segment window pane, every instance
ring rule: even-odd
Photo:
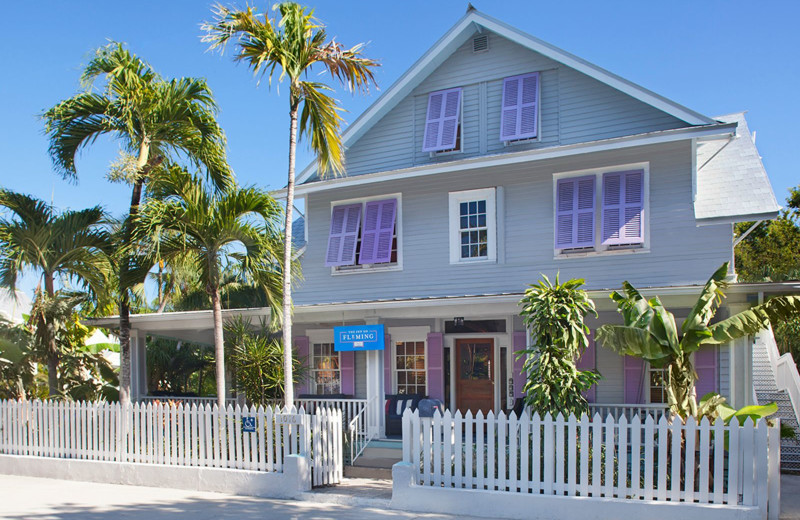
[[[475,214],[477,211],[477,202],[475,201],[473,201],[469,203],[469,213],[471,214]]]
[[[478,202],[478,211],[481,213],[485,213],[486,211],[486,201],[484,200],[482,200]]]
[[[466,202],[462,202],[461,204],[460,202],[460,215],[467,215],[468,213],[468,205]]]

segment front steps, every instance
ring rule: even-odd
[[[789,394],[783,390],[779,390],[776,383],[776,377],[769,358],[768,349],[775,348],[774,339],[770,331],[764,331],[757,336],[753,346],[753,382],[758,404],[763,405],[775,402],[778,406],[777,416],[783,424],[790,426],[795,432],[796,437],[792,439],[781,439],[781,470],[791,472],[800,472],[800,429]]]
[[[350,478],[365,478],[372,479],[391,480],[392,476],[392,466],[396,463],[402,461],[402,441],[398,440],[375,439],[370,441],[361,456],[357,458],[354,464],[349,466],[344,466],[344,476]]]

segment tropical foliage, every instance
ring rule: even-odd
[[[735,248],[735,262],[739,282],[779,282],[793,280],[800,280],[800,218],[800,186],[789,190],[785,208],[777,219],[762,223],[750,232]],[[780,353],[791,353],[796,362],[800,362],[800,317],[772,323],[773,330]],[[744,222],[736,225],[736,236],[741,236],[750,229],[754,222]]]
[[[378,62],[362,56],[363,43],[347,49],[333,39],[328,42],[325,26],[314,18],[313,11],[294,3],[276,3],[277,16],[271,18],[268,13],[260,13],[250,6],[242,10],[231,9],[219,4],[214,7],[215,20],[202,25],[205,35],[203,39],[213,49],[223,50],[229,42],[235,45],[234,61],[246,63],[257,75],[266,76],[270,84],[276,75],[278,83],[287,78],[289,85],[289,155],[288,180],[286,189],[285,236],[283,259],[283,303],[282,316],[284,353],[285,395],[287,407],[293,404],[291,340],[292,342],[292,303],[291,294],[293,251],[292,240],[296,147],[298,136],[306,137],[317,159],[317,170],[321,177],[332,171],[337,173],[344,169],[344,150],[340,135],[342,120],[337,100],[330,95],[332,89],[323,83],[306,79],[315,72],[324,71],[351,91],[367,91],[370,83],[374,83],[373,69],[378,66]]]
[[[202,345],[179,341],[167,338],[153,337],[147,337],[147,352],[148,390],[151,395],[192,396],[202,396],[215,393],[214,365],[213,348]]]
[[[584,395],[601,377],[596,371],[579,371],[575,364],[589,345],[588,335],[589,330],[584,321],[587,315],[596,315],[594,304],[582,287],[585,280],[575,279],[560,283],[558,274],[553,284],[544,274],[541,280],[527,289],[521,301],[523,319],[530,332],[531,347],[517,354],[525,357],[523,369],[528,378],[524,388],[526,403],[538,414],[574,414],[579,415],[588,411],[588,404]]]
[[[4,208],[8,216],[0,219],[0,285],[14,290],[18,279],[26,271],[36,272],[40,277],[45,289],[37,289],[37,307],[41,312],[34,313],[33,318],[38,343],[47,353],[50,396],[59,395],[58,366],[62,352],[56,337],[58,330],[56,320],[64,313],[52,312],[54,306],[63,305],[56,296],[56,281],[86,289],[95,300],[102,300],[107,296],[106,281],[112,270],[108,256],[111,246],[111,238],[104,224],[105,214],[99,206],[84,210],[58,212],[48,204],[31,196],[0,189],[0,208]]]
[[[226,337],[226,351],[233,368],[236,388],[244,392],[248,402],[258,405],[268,405],[283,397],[285,391],[283,365],[284,350],[280,337],[270,330],[268,323],[261,322],[259,328],[255,330],[250,320],[238,317],[231,320],[225,325]],[[293,356],[293,379],[295,383],[302,381],[306,376],[303,360]]]
[[[189,261],[197,273],[211,300],[214,324],[217,394],[220,406],[224,406],[225,390],[224,346],[221,295],[222,275],[226,267],[238,273],[245,279],[264,290],[269,308],[278,309],[281,301],[279,260],[283,237],[280,231],[282,212],[279,204],[267,194],[254,188],[241,188],[231,184],[219,193],[211,192],[200,177],[191,175],[181,168],[174,167],[164,176],[154,181],[152,186],[153,196],[143,208],[137,222],[137,236],[147,237],[153,241],[154,252],[157,258],[169,261],[176,257]]]
[[[800,298],[791,296],[778,297],[717,322],[711,323],[724,297],[723,289],[727,286],[728,263],[724,263],[709,279],[682,325],[679,334],[674,315],[666,310],[657,296],[647,300],[627,281],[623,283],[623,292],[612,292],[611,297],[617,304],[619,313],[623,316],[624,325],[604,325],[597,330],[597,340],[604,346],[622,355],[636,356],[645,360],[654,368],[667,368],[666,386],[668,403],[672,413],[684,420],[689,416],[698,416],[698,407],[695,389],[697,375],[692,364],[692,354],[704,346],[721,345],[742,337],[754,334],[768,327],[771,321],[791,319],[800,312]]]
[[[231,173],[226,159],[224,135],[215,118],[217,107],[205,81],[197,78],[163,79],[146,62],[117,43],[113,42],[97,51],[84,70],[81,79],[87,89],[47,110],[44,114],[52,159],[57,170],[67,179],[77,179],[75,159],[77,153],[103,135],[110,135],[120,142],[125,153],[136,157],[127,176],[133,186],[129,215],[121,227],[117,242],[116,269],[116,288],[120,319],[121,371],[121,402],[129,402],[130,380],[130,313],[132,290],[143,282],[152,265],[147,258],[136,254],[137,249],[132,240],[135,220],[145,183],[165,169],[161,166],[174,161],[187,160],[206,174],[218,188],[231,183]],[[93,88],[99,82],[99,89]]]

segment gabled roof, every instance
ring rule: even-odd
[[[780,208],[747,124],[743,112],[718,117],[722,122],[737,123],[737,131],[735,136],[728,139],[716,140],[699,144],[697,151],[697,190],[694,206],[696,219],[701,223],[711,224],[770,219],[777,217]]]
[[[520,30],[474,9],[470,9],[463,17],[342,133],[344,147],[350,147],[426,78],[469,38],[475,33],[476,29],[486,29],[506,38],[513,42],[572,68],[679,119],[691,125],[701,125],[714,124],[714,120],[666,98]],[[305,182],[317,172],[314,161],[302,171],[297,180],[298,184]]]

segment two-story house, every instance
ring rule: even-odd
[[[471,10],[345,131],[346,175],[320,179],[313,164],[299,174],[296,193],[305,206],[301,260],[304,279],[295,292],[295,349],[308,360],[310,377],[300,394],[345,394],[374,400],[375,415],[381,415],[384,394],[423,394],[443,400],[449,409],[494,411],[509,408],[523,389],[522,360],[515,355],[527,342],[517,303],[527,285],[544,275],[583,278],[600,311],[589,327],[620,320],[607,294],[627,279],[648,294],[658,294],[679,318],[687,312],[709,275],[725,261],[733,262],[733,223],[774,218],[780,210],[742,113],[709,118],[475,10]],[[664,403],[660,374],[637,359],[625,358],[592,345],[580,365],[598,370],[604,378],[589,397],[595,403],[623,404]],[[699,393],[717,389],[739,405],[751,401],[750,349],[737,347],[701,350],[694,361],[701,378]],[[336,352],[334,326],[383,323],[385,334],[384,350]],[[725,306],[734,311],[776,286],[732,286]]]
[[[308,380],[296,394],[343,395],[366,399],[371,435],[383,433],[386,394],[421,394],[442,400],[450,410],[508,410],[522,393],[525,380],[517,353],[527,345],[518,303],[526,287],[542,276],[584,279],[600,315],[588,322],[591,329],[620,320],[609,294],[627,280],[649,295],[659,295],[678,319],[685,316],[707,278],[724,262],[734,262],[734,222],[773,219],[780,211],[743,114],[707,117],[473,9],[469,11],[345,131],[346,175],[320,179],[312,164],[299,174],[296,195],[304,201],[305,217],[297,222],[303,278],[295,290],[294,349],[308,363]],[[579,364],[601,372],[603,379],[589,397],[596,409],[663,405],[665,397],[660,373],[639,361],[592,345]],[[754,400],[752,340],[733,345],[702,350],[695,357],[700,394],[717,389],[738,407]],[[144,338],[148,333],[210,343],[210,311],[133,316],[133,396],[146,394]],[[381,325],[384,337],[377,350],[336,350],[335,327]],[[721,313],[735,312],[772,293],[790,291],[789,284],[733,284]],[[269,311],[253,309],[231,313],[259,316]]]

